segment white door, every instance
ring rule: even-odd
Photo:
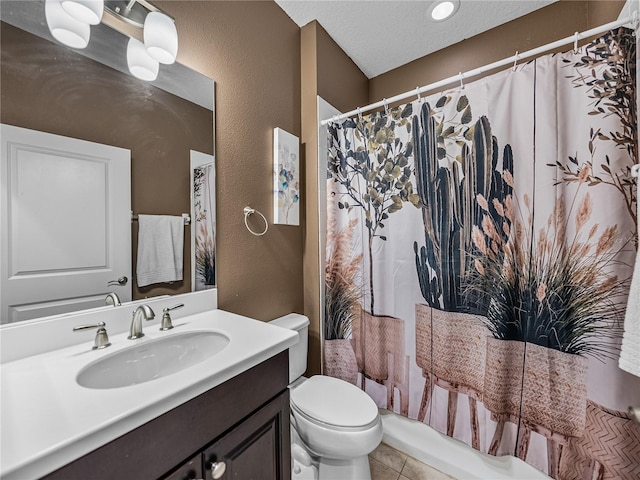
[[[106,293],[116,292],[123,302],[131,300],[131,200],[130,151],[124,149],[3,124],[0,128],[1,152],[0,177],[0,324],[105,305]]]

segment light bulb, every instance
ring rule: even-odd
[[[61,5],[60,0],[46,0],[45,7],[45,14],[47,25],[53,37],[58,41],[70,47],[80,49],[84,48],[88,45],[90,36],[90,28],[89,24],[81,22],[71,16],[65,11]]]
[[[104,9],[104,0],[62,0],[61,4],[64,10],[70,15],[81,22],[92,25],[98,25],[101,21]]]
[[[159,71],[159,63],[149,55],[143,43],[132,37],[127,44],[127,62],[130,73],[140,79],[147,81],[152,81],[156,79]]]
[[[157,12],[150,12],[145,19],[143,33],[144,39],[144,43],[150,56],[162,64],[171,64],[175,62],[178,46],[178,40],[176,27],[172,19],[163,13]]]

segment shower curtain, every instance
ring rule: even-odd
[[[640,428],[625,412],[640,399],[640,380],[618,369],[617,360],[629,282],[637,247],[637,189],[629,170],[637,160],[636,68],[635,37],[630,29],[619,28],[572,52],[548,55],[460,87],[379,112],[329,124],[327,186],[327,244],[325,274],[325,372],[355,383],[369,393],[378,405],[423,422],[482,451],[495,455],[513,454],[555,478],[640,479]]]

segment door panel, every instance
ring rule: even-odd
[[[2,160],[0,171],[1,196],[0,201],[1,227],[0,242],[2,261],[0,280],[0,320],[5,323],[102,305],[107,292],[115,291],[124,302],[131,299],[130,285],[109,286],[108,282],[123,276],[131,277],[130,174],[130,152],[124,149],[1,124]]]
[[[290,413],[289,402],[289,390],[284,392],[262,407],[204,451],[205,480],[212,480],[216,478],[229,479],[256,480],[291,480],[291,461],[289,417]],[[224,464],[224,473],[221,477],[213,475],[212,467],[217,464]]]

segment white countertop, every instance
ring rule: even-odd
[[[51,472],[84,455],[283,351],[296,342],[298,337],[296,332],[220,310],[214,310],[174,319],[174,329],[167,332],[159,332],[157,324],[143,324],[145,337],[134,341],[126,339],[127,333],[121,333],[111,336],[112,346],[102,350],[91,350],[92,342],[86,342],[5,363],[0,366],[1,396],[0,412],[1,428],[0,451],[0,476],[5,480],[35,478]],[[90,389],[79,386],[75,379],[80,370],[89,363],[140,342],[147,341],[176,333],[195,330],[213,330],[226,335],[232,341],[224,350],[204,361],[180,372],[137,385],[110,389]]]

